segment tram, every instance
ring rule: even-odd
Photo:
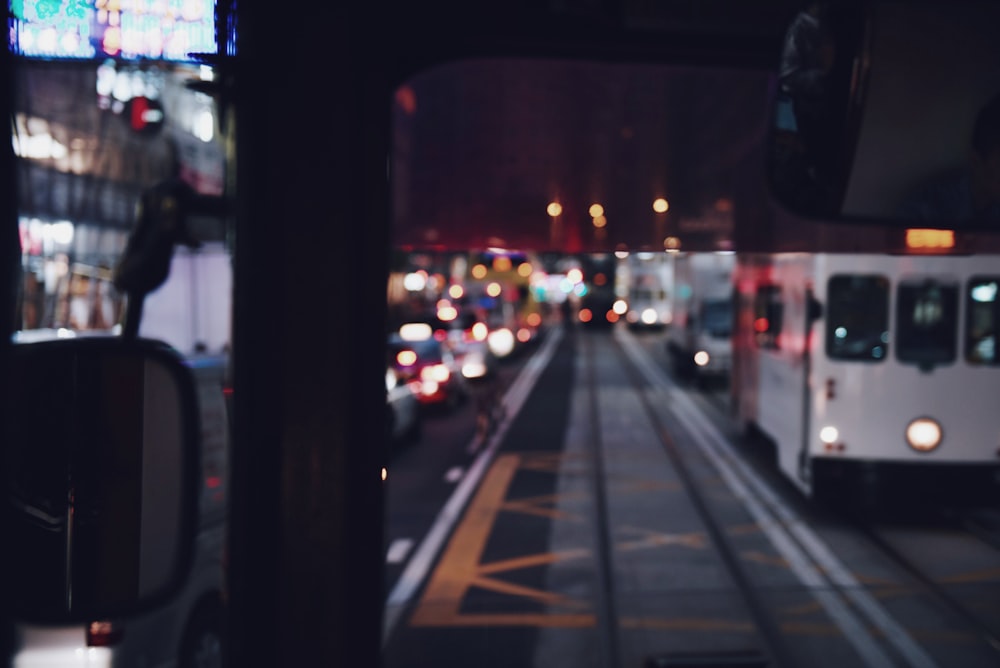
[[[672,321],[672,308],[674,275],[673,258],[669,253],[640,252],[630,254],[620,265],[620,278],[624,285],[627,307],[625,318],[627,325],[630,329],[665,329]]]
[[[731,390],[738,422],[746,431],[759,431],[773,443],[779,469],[808,496],[836,498],[894,480],[923,479],[922,495],[944,496],[952,478],[970,492],[994,489],[1000,472],[1000,359],[996,349],[997,325],[1000,320],[1000,255],[906,255],[813,253],[739,254],[733,280],[737,298]],[[964,485],[970,479],[982,484]]]

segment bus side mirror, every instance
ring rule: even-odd
[[[1000,157],[1000,78],[997,66],[1000,44],[992,27],[1000,23],[1000,4],[992,0],[961,2],[914,2],[907,0],[822,0],[805,6],[787,27],[773,101],[768,146],[768,179],[772,195],[791,212],[807,218],[902,228],[995,229],[1000,215],[996,175],[987,167]]]
[[[11,616],[24,622],[73,623],[138,614],[176,594],[189,572],[193,555],[197,504],[199,416],[193,378],[176,353],[159,342],[95,337],[16,344],[11,348],[6,419],[0,431],[5,470],[2,529],[8,553],[7,570],[1,574]]]

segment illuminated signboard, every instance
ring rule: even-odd
[[[215,21],[215,0],[9,0],[8,43],[13,53],[24,56],[60,59],[118,58],[190,61],[192,53],[213,53],[217,51]]]
[[[953,230],[911,228],[906,230],[906,245],[909,250],[920,252],[930,252],[950,250],[955,248],[955,234]]]

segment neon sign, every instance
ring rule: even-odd
[[[215,22],[215,0],[9,0],[11,18],[8,23],[8,45],[13,52],[21,56],[60,59],[85,59],[108,56],[127,60],[144,59],[191,61],[191,53],[215,53],[217,49]]]

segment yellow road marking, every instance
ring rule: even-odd
[[[501,455],[492,465],[447,547],[411,620],[413,625],[439,625],[458,616],[460,602],[470,583],[477,575],[477,569],[482,553],[495,521],[497,513],[520,462],[519,455]]]
[[[563,499],[579,500],[586,497],[580,493],[559,495],[554,494],[508,500],[501,504],[500,510],[516,512],[555,519],[577,522],[581,522],[585,519],[577,514],[559,510],[553,507],[558,500]]]
[[[766,565],[777,566],[786,570],[789,566],[787,560],[780,556],[767,554],[757,551],[748,551],[741,554],[741,556],[744,560]]]
[[[959,584],[974,583],[992,581],[1000,579],[1000,568],[988,569],[941,578],[940,582],[947,584]]]
[[[587,603],[576,600],[568,596],[554,592],[545,591],[492,578],[484,577],[477,577],[468,584],[499,593],[531,599],[549,605],[576,608],[586,608],[590,607]]]
[[[529,555],[483,564],[476,570],[481,574],[490,574],[515,570],[537,566],[590,557],[592,551],[585,548],[557,552]]]
[[[671,545],[681,545],[695,549],[703,549],[707,547],[706,536],[700,532],[694,532],[686,534],[666,534],[626,525],[619,529],[624,532],[639,534],[643,538],[624,542],[616,543],[615,550],[628,551]]]

